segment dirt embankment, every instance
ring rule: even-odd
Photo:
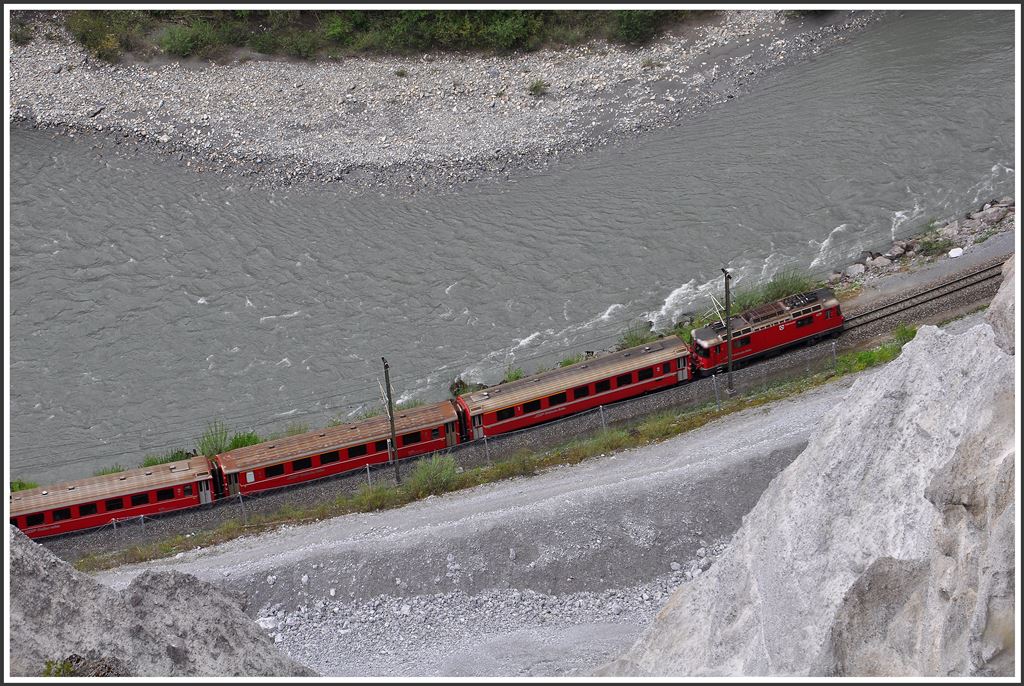
[[[505,179],[516,169],[543,167],[551,160],[679,122],[690,115],[742,94],[760,76],[825,50],[877,19],[883,13],[836,11],[798,17],[781,11],[721,11],[709,19],[691,21],[646,47],[632,50],[600,41],[569,49],[502,56],[427,54],[408,57],[367,57],[301,62],[283,59],[235,60],[220,64],[174,61],[111,65],[90,57],[54,19],[34,31],[36,39],[11,51],[9,119],[26,125],[105,138],[113,149],[129,154],[147,149],[167,153],[196,171],[238,174],[271,185],[307,180],[353,187],[388,186],[411,193],[424,188],[449,188],[466,180]]]

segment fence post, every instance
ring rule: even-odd
[[[603,405],[602,404],[599,408],[600,417],[601,419],[602,429],[606,429],[606,425],[605,416],[603,409]]]
[[[372,487],[370,475],[370,471],[369,464],[365,464],[366,471],[366,475],[368,487]]]
[[[712,379],[714,391],[716,406],[718,410],[721,410],[721,406],[719,392],[717,385],[717,374],[711,376]]]
[[[836,342],[834,339],[831,343],[832,356],[833,360],[833,368],[834,372],[838,372],[837,356],[836,349]]]
[[[483,438],[485,450],[485,458],[489,466],[492,464],[489,451],[489,446],[486,434]]]
[[[247,514],[242,494],[240,491],[238,494],[238,499],[242,510],[243,520],[243,524],[247,524]]]

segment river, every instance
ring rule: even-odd
[[[391,363],[394,387],[400,399],[441,400],[455,375],[492,384],[509,364],[531,370],[583,350],[607,348],[638,317],[668,327],[686,311],[708,309],[723,263],[736,269],[738,288],[791,266],[826,273],[867,249],[886,249],[892,239],[1014,189],[1014,25],[1012,12],[907,11],[893,14],[826,54],[767,77],[739,97],[674,127],[494,186],[468,187],[455,194],[402,197],[316,188],[256,192],[225,178],[202,176],[147,155],[126,159],[96,151],[88,137],[67,138],[19,128],[11,131],[10,336],[10,476],[43,482],[79,477],[115,463],[134,467],[146,453],[194,445],[209,419],[221,418],[233,429],[279,430],[292,421],[320,427],[330,419],[380,405],[381,355]]]

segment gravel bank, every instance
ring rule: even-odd
[[[308,63],[239,53],[224,63],[158,60],[148,63],[110,65],[89,56],[57,23],[37,28],[33,42],[10,51],[10,121],[73,135],[93,135],[126,155],[152,149],[196,171],[238,174],[257,184],[280,185],[305,180],[357,188],[385,186],[405,192],[453,187],[465,181],[505,179],[518,169],[543,167],[558,158],[634,137],[639,133],[680,123],[688,116],[742,94],[759,77],[826,50],[884,15],[879,12],[837,11],[795,18],[780,11],[725,11],[684,24],[644,49],[629,49],[599,41],[566,50],[495,56],[429,54],[407,57],[359,57]],[[546,95],[530,95],[529,85],[538,78],[549,84]]]
[[[798,454],[823,417],[844,394],[849,382],[842,380],[801,397],[743,413],[663,443],[602,458],[577,466],[425,500],[395,511],[350,516],[248,538],[162,562],[121,568],[100,574],[98,580],[119,589],[145,569],[183,571],[246,594],[250,613],[289,655],[324,675],[568,675],[586,672],[626,647],[674,588],[702,575],[772,478]]]

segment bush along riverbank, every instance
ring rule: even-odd
[[[625,39],[647,35],[645,14],[597,12],[603,22],[586,20],[588,13],[556,13],[536,30],[514,28],[533,14],[509,15],[478,35],[446,28],[456,15],[470,17],[457,26],[477,26],[474,13],[430,13],[432,20],[365,26],[361,34],[337,27],[347,14],[316,24],[324,40],[352,41],[347,50],[403,44],[414,51],[397,54],[324,55],[308,61],[258,52],[271,49],[241,28],[235,34],[200,17],[172,22],[171,29],[135,28],[130,18],[143,12],[98,27],[93,14],[66,25],[63,13],[35,12],[12,28],[9,120],[13,123],[73,135],[86,134],[106,151],[126,156],[152,152],[167,156],[196,173],[219,173],[257,185],[340,184],[354,190],[383,187],[401,194],[452,189],[468,181],[505,180],[517,170],[540,169],[558,159],[674,124],[747,91],[761,76],[828,50],[885,13],[831,11],[813,15],[757,10],[704,12],[677,22],[678,15],[663,15],[651,26],[667,29],[640,46]],[[491,52],[443,52],[444,45],[476,45],[472,41],[489,41]],[[209,48],[245,44],[209,61],[198,56]],[[528,50],[545,42],[569,47]],[[286,21],[280,35],[291,36]],[[262,36],[278,31],[268,25]],[[503,44],[522,48],[495,49]]]

